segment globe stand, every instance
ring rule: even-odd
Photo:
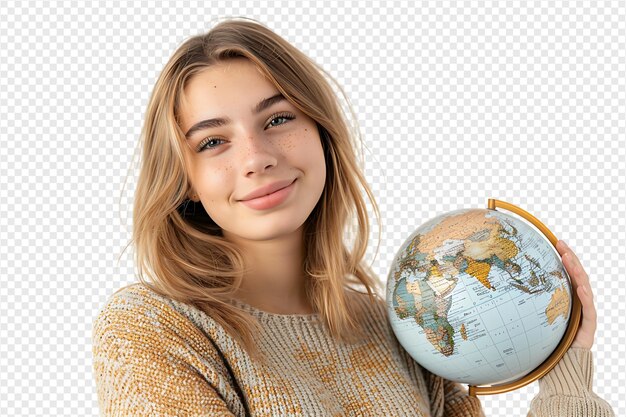
[[[527,385],[544,376],[559,362],[571,345],[575,337],[581,320],[582,314],[581,303],[575,291],[572,291],[572,310],[570,320],[567,329],[559,344],[551,355],[540,365],[530,373],[519,379],[509,383],[487,386],[477,386],[469,385],[469,395],[474,396],[480,395],[497,394],[512,391]],[[502,201],[494,199],[488,199],[488,209],[494,210],[498,207],[514,212],[537,227],[548,239],[552,245],[556,247],[557,239],[551,231],[542,223],[528,212],[512,204]]]

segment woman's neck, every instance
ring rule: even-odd
[[[236,244],[241,250],[244,262],[245,270],[242,283],[235,296],[237,298],[252,306],[268,312],[275,312],[279,314],[303,314],[312,313],[313,309],[306,295],[306,275],[303,269],[304,251],[304,245],[302,239],[302,227],[292,233],[265,240],[246,240],[236,236],[225,234],[226,238]]]

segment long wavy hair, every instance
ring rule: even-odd
[[[237,246],[224,239],[220,228],[209,216],[201,203],[190,200],[189,160],[184,148],[187,144],[177,119],[186,83],[197,73],[219,62],[236,57],[249,58],[289,101],[316,122],[326,161],[326,180],[322,196],[304,224],[303,242],[305,253],[303,268],[306,278],[306,294],[334,338],[347,342],[358,341],[364,334],[361,323],[366,311],[356,299],[357,293],[367,294],[372,302],[382,299],[383,284],[362,260],[365,254],[370,230],[366,205],[359,186],[365,191],[379,220],[378,207],[357,161],[357,142],[363,143],[357,122],[351,128],[330,80],[344,96],[353,121],[357,119],[344,91],[330,75],[302,52],[261,23],[249,18],[238,17],[222,21],[207,32],[187,39],[175,51],[160,74],[150,97],[137,150],[142,147],[142,156],[133,209],[132,240],[139,281],[157,293],[197,307],[213,318],[255,359],[265,360],[253,341],[255,332],[262,330],[256,318],[228,302],[242,283],[244,267],[242,254]],[[344,233],[353,235],[354,242],[350,251],[344,242]]]

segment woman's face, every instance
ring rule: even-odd
[[[293,232],[301,227],[317,203],[323,191],[326,178],[326,166],[319,134],[315,122],[285,99],[274,99],[266,106],[256,107],[280,93],[256,68],[254,64],[244,58],[236,58],[215,65],[193,77],[184,90],[184,103],[179,116],[180,128],[186,133],[191,157],[191,184],[208,214],[222,230],[226,239],[268,240]],[[277,183],[283,186],[295,180],[290,186],[268,197],[242,202],[246,196],[262,187]],[[200,122],[216,118],[227,119],[222,122],[207,122],[204,127],[195,128]]]

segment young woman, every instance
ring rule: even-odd
[[[143,155],[133,214],[133,235],[140,281],[115,292],[101,310],[93,327],[94,372],[102,415],[203,416],[483,416],[479,399],[469,396],[463,386],[434,375],[417,364],[397,342],[387,318],[382,283],[362,261],[369,234],[367,214],[360,187],[367,193],[378,216],[378,208],[356,160],[357,129],[352,130],[324,71],[300,51],[257,21],[239,18],[221,22],[206,34],[190,38],[178,48],[160,75],[149,102],[142,133]],[[560,243],[558,248],[582,298],[584,319],[573,345],[554,369],[539,381],[540,390],[529,406],[531,416],[613,416],[612,408],[592,392],[592,344],[597,322],[587,277],[573,252]],[[353,247],[349,251],[343,241],[347,223],[355,217],[358,224]]]

